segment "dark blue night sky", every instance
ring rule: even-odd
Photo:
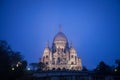
[[[9,43],[14,51],[20,51],[24,57],[29,63],[34,62],[38,62],[39,58],[40,57],[41,57],[47,41],[49,40],[51,46],[53,39],[55,35],[58,31],[58,27],[60,23],[62,26],[62,30],[66,35],[70,43],[72,41],[74,46],[78,52],[78,56],[82,58],[82,62],[84,66],[85,66],[89,69],[92,69],[96,67],[98,63],[102,60],[106,62],[107,64],[112,65],[110,66],[115,65],[115,59],[120,59],[120,1],[118,0],[7,0],[0,0],[0,40],[5,40]]]

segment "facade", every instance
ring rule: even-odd
[[[82,70],[82,65],[81,60],[77,55],[77,53],[75,49],[72,45],[72,44],[73,43],[69,44],[67,38],[64,33],[60,30],[59,31],[55,36],[53,40],[52,46],[50,48],[49,44],[47,44],[43,52],[43,55],[41,59],[40,58],[40,62],[42,62],[47,65],[47,68],[45,69],[50,70],[61,70],[65,69],[70,70]]]

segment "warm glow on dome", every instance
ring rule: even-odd
[[[63,41],[67,42],[67,39],[64,33],[62,32],[58,32],[54,38],[54,42],[59,41]]]

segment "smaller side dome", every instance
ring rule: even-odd
[[[47,52],[45,53],[50,52],[49,44],[49,40],[46,44],[46,46],[44,50],[44,52]]]
[[[72,41],[70,44],[70,52],[72,53],[76,53],[76,51],[74,47],[73,46]]]
[[[45,48],[44,51],[46,53],[50,51],[50,48]]]
[[[76,50],[72,47],[71,49],[70,47],[70,52],[72,53],[76,53]]]

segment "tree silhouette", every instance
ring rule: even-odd
[[[120,59],[116,59],[118,60],[115,60],[116,65],[117,63],[117,67],[115,68],[115,72],[119,73],[120,75]]]
[[[44,63],[40,62],[38,64],[38,70],[41,71],[46,69],[46,65]]]
[[[10,61],[11,65],[15,65],[19,62],[23,60],[22,55],[21,56],[20,52],[16,52],[12,51],[10,55],[10,59],[11,63]]]
[[[14,52],[10,47],[6,41],[2,40],[0,40],[0,70],[1,76],[0,74],[1,77],[0,78],[4,80],[11,80],[9,79],[15,80],[19,77],[22,76],[27,65],[27,62],[23,60],[22,55],[21,56],[20,52]]]
[[[5,75],[8,76],[9,74],[10,62],[9,63],[10,59],[9,54],[11,49],[10,48],[7,43],[8,42],[4,41],[0,40],[0,68],[1,78],[5,78],[6,79]]]
[[[111,72],[111,67],[104,62],[102,60],[95,69],[96,70],[93,70],[97,72],[105,75],[106,74],[110,74]]]
[[[36,68],[38,68],[38,63],[30,63],[29,65],[31,66],[33,71],[35,71]]]

